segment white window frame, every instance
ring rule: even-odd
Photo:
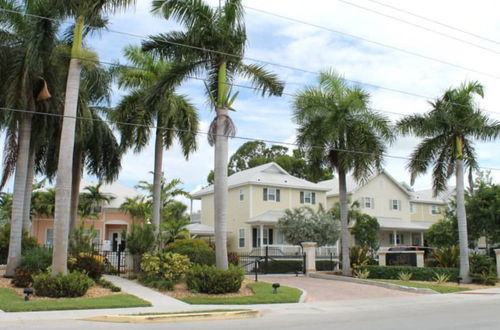
[[[45,231],[45,237],[44,241],[45,245],[49,246],[53,246],[54,238],[54,228],[46,228]],[[48,241],[49,231],[52,231],[51,240],[50,244]]]
[[[390,210],[395,211],[401,211],[401,200],[393,199],[391,199],[390,202]],[[396,204],[393,203],[396,202]],[[396,208],[393,207],[396,206]]]
[[[362,200],[362,208],[373,209],[374,209],[374,198],[370,197],[363,197]]]
[[[394,234],[392,233],[390,233],[389,244],[392,245],[404,245],[404,234],[400,233],[398,233],[396,234],[396,238],[397,244],[394,243]]]
[[[310,191],[306,191],[302,192],[304,193],[304,204],[312,204],[312,192]]]
[[[242,202],[244,201],[244,191],[243,189],[239,189],[239,201]]]
[[[441,211],[439,205],[430,205],[429,207],[429,211],[430,215],[436,216],[441,214]]]
[[[416,204],[413,202],[409,202],[409,208],[410,214],[416,214]]]
[[[244,228],[240,228],[239,230],[238,245],[239,248],[245,248],[246,244],[245,234],[245,230]]]
[[[267,201],[273,202],[277,202],[277,190],[279,189],[275,188],[267,187]],[[271,197],[272,195],[272,199]]]

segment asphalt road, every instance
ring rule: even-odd
[[[132,324],[103,323],[78,320],[45,320],[41,321],[31,320],[23,320],[3,322],[0,313],[0,329],[59,329],[84,330],[113,329],[197,329],[209,330],[280,329],[294,330],[303,329],[389,329],[427,329],[500,329],[500,295],[425,295],[409,297],[340,301],[263,307],[261,317],[253,319],[195,322]]]

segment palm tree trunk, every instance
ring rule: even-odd
[[[463,160],[460,156],[456,161],[456,198],[457,206],[456,212],[457,216],[459,240],[460,252],[460,269],[459,273],[463,283],[470,283],[471,281],[469,270],[469,256],[468,241],[467,224],[464,194],[464,164]]]
[[[74,38],[66,88],[63,124],[61,135],[61,139],[58,160],[58,171],[56,183],[56,201],[54,223],[54,237],[52,271],[52,277],[60,273],[67,274],[67,268],[68,240],[71,202],[72,173],[73,153],[75,137],[75,131],[79,89],[81,69],[81,63],[79,58],[81,51],[83,33],[84,21],[83,17],[78,17],[76,21],[74,32]]]
[[[78,210],[80,185],[82,174],[83,161],[81,145],[76,143],[75,148],[73,155],[72,176],[71,201],[71,207],[69,225],[69,236],[71,233],[71,231],[75,228]]]
[[[24,200],[23,213],[23,230],[30,234],[31,234],[31,224],[32,226],[30,215],[31,217],[31,202],[33,187],[34,171],[35,155],[33,145],[34,144],[30,143],[30,152],[28,160],[27,176],[26,181],[25,196]]]
[[[163,133],[161,127],[163,125],[161,115],[158,113],[155,141],[154,165],[153,192],[153,202],[152,223],[154,226],[157,236],[160,232],[160,223],[162,202],[161,198],[162,178],[163,138]]]
[[[215,142],[214,187],[214,204],[215,226],[216,263],[218,269],[228,269],[227,244],[227,208],[228,190],[227,175],[228,153],[228,138],[225,132],[225,122],[228,110],[219,108],[217,111],[217,125]]]
[[[12,206],[11,225],[7,266],[5,274],[6,277],[13,277],[15,274],[15,269],[20,265],[22,248],[22,235],[24,208],[25,194],[28,167],[30,152],[31,128],[32,123],[31,114],[23,115],[20,125],[18,140],[18,155],[15,172],[13,197]]]
[[[342,274],[345,276],[351,276],[350,258],[349,243],[348,218],[348,204],[346,186],[346,174],[344,170],[339,168],[338,172],[339,176],[339,195],[340,209],[341,231],[341,240],[342,262]]]

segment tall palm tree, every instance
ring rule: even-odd
[[[48,188],[50,189],[35,191],[33,194],[33,201],[32,203],[33,207],[33,211],[36,215],[40,216],[53,217],[55,210],[55,197],[56,193],[54,188]]]
[[[167,19],[174,19],[183,26],[184,30],[165,33],[150,37],[150,40],[143,42],[143,49],[154,54],[167,57],[174,61],[171,71],[157,85],[157,94],[161,95],[172,86],[187,79],[192,75],[207,74],[206,92],[215,110],[216,115],[210,126],[209,143],[215,146],[214,212],[215,216],[216,263],[218,268],[226,269],[228,265],[227,250],[227,206],[228,190],[227,183],[228,137],[234,135],[235,127],[229,115],[238,93],[232,94],[230,87],[236,77],[240,76],[249,79],[256,89],[260,90],[262,95],[282,95],[283,85],[276,75],[268,72],[261,66],[243,62],[247,39],[244,21],[244,11],[241,0],[227,0],[216,8],[212,8],[204,0],[159,0],[153,2],[153,11]]]
[[[183,182],[179,179],[173,179],[167,182],[164,177],[161,177],[160,186],[160,199],[159,199],[162,209],[175,202],[174,197],[179,196],[183,196],[189,198],[191,197],[190,194],[183,189],[178,187]],[[149,196],[150,200],[154,198],[155,185],[149,182],[145,181],[139,181],[135,188],[143,190],[149,192]]]
[[[137,68],[119,67],[117,70],[119,87],[130,90],[130,94],[124,97],[115,110],[111,117],[120,124],[117,124],[122,136],[122,147],[133,147],[137,153],[148,145],[151,132],[151,126],[156,124],[155,139],[153,194],[152,224],[159,230],[161,215],[161,200],[163,150],[168,149],[173,145],[175,137],[179,142],[186,160],[191,152],[196,151],[196,133],[198,129],[198,114],[187,98],[174,92],[175,86],[157,96],[156,84],[166,76],[170,74],[172,64],[167,61],[155,58],[145,53],[138,47],[129,46],[125,50],[125,58]]]
[[[95,185],[87,186],[84,188],[85,192],[80,194],[79,195],[80,202],[79,203],[79,214],[83,220],[87,217],[91,217],[96,218],[101,211],[102,207],[104,203],[109,203],[115,198],[113,197],[101,192],[102,181]]]
[[[67,253],[71,204],[72,171],[75,136],[76,117],[77,113],[82,59],[85,55],[83,44],[84,30],[87,23],[100,19],[106,14],[112,13],[126,8],[136,2],[133,0],[58,0],[58,8],[67,16],[75,19],[72,38],[71,59],[69,65],[65,96],[64,113],[60,142],[58,160],[58,173],[56,181],[56,208],[54,224],[54,241],[52,274],[67,273]]]
[[[151,218],[152,204],[150,200],[146,200],[146,196],[136,196],[132,198],[127,197],[125,201],[120,206],[120,210],[131,215],[134,220],[147,220]]]
[[[351,87],[338,75],[332,71],[325,71],[320,73],[317,87],[308,87],[298,93],[293,103],[294,113],[293,118],[298,125],[297,140],[301,148],[318,171],[327,166],[338,172],[341,230],[342,273],[347,276],[351,275],[349,255],[349,237],[348,226],[349,210],[346,187],[346,176],[350,171],[357,181],[363,181],[376,170],[381,168],[384,153],[386,149],[386,143],[392,140],[393,135],[389,126],[389,120],[385,117],[368,109],[369,99],[369,94],[358,87]]]
[[[478,168],[474,146],[474,141],[490,141],[500,136],[500,122],[492,120],[483,114],[474,100],[474,96],[484,97],[483,86],[478,82],[464,82],[457,88],[448,90],[438,99],[430,103],[433,109],[428,113],[411,115],[399,121],[398,126],[403,135],[411,134],[424,139],[413,152],[408,167],[411,173],[411,181],[412,185],[417,176],[426,172],[433,163],[433,189],[435,195],[446,189],[448,179],[454,174],[456,179],[456,211],[458,223],[460,252],[460,276],[463,282],[467,283],[471,281],[469,273],[469,257],[466,215],[464,197],[464,170],[469,169],[469,180],[472,186],[472,171]]]
[[[31,191],[32,181],[33,161],[34,145],[32,141],[32,134],[39,126],[32,124],[34,111],[46,111],[50,97],[49,88],[53,88],[51,75],[53,54],[57,38],[58,23],[51,20],[42,20],[14,13],[2,12],[0,23],[0,61],[2,77],[0,84],[0,106],[25,110],[28,113],[20,113],[3,111],[0,120],[1,129],[6,129],[7,136],[4,163],[9,166],[5,172],[8,177],[15,169],[14,182],[13,204],[11,222],[11,231],[6,276],[13,276],[21,258],[21,248],[22,226],[28,227]],[[51,8],[54,1],[48,0],[32,0],[28,1],[12,0],[0,0],[0,6],[13,11],[56,18],[55,13]]]

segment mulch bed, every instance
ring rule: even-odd
[[[255,293],[249,288],[248,288],[247,284],[252,282],[245,279],[239,291],[234,293],[219,294],[215,295],[213,294],[195,293],[188,290],[185,283],[182,282],[174,286],[174,291],[161,291],[164,293],[172,297],[177,299],[181,299],[189,297],[215,297],[226,298],[233,297],[250,296]]]

